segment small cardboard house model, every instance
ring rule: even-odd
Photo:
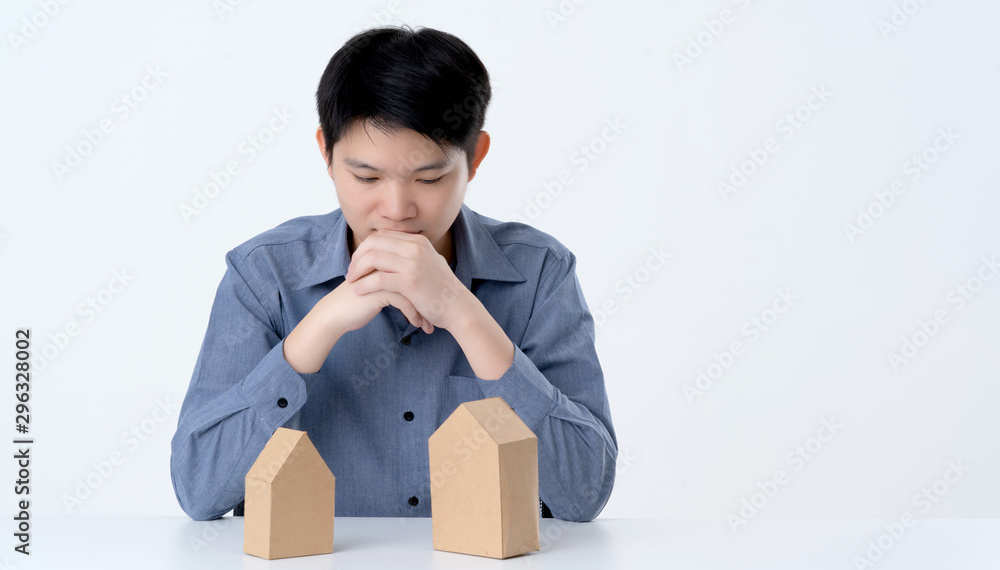
[[[461,404],[429,438],[429,452],[433,545],[438,550],[497,558],[507,558],[539,549],[539,514],[537,438],[502,398],[495,397]]]
[[[278,427],[250,469],[245,480],[244,533],[244,552],[266,559],[272,559],[332,553],[334,532],[335,478],[305,432]]]

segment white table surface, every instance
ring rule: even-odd
[[[695,568],[828,569],[854,570],[854,555],[865,556],[869,540],[877,540],[888,520],[753,520],[734,535],[722,520],[602,519],[588,523],[571,523],[546,519],[541,521],[542,551],[504,560],[499,560],[433,551],[430,519],[336,518],[334,554],[268,561],[242,553],[243,521],[240,517],[201,522],[181,516],[38,516],[33,519],[30,557],[13,552],[14,539],[9,532],[7,552],[0,556],[0,568],[113,568],[311,569],[326,568],[374,570],[384,568],[616,568]],[[1000,569],[1000,519],[920,519],[872,566],[880,570],[903,569]]]

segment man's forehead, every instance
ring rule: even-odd
[[[398,129],[384,130],[368,123],[358,121],[349,128],[344,137],[334,145],[334,154],[344,165],[384,173],[387,169],[403,174],[446,168],[454,162],[456,151],[446,151],[428,137],[410,129]]]
[[[404,162],[404,166],[397,167],[397,170],[407,171],[411,173],[445,168],[451,164],[452,160],[448,157],[438,160],[433,160],[422,164],[412,165]],[[352,156],[346,156],[341,160],[345,164],[357,168],[365,169],[383,173],[384,169],[381,165],[375,164],[371,164],[362,159],[356,158]]]

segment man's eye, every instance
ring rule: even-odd
[[[376,178],[365,178],[354,175],[357,181],[364,184],[370,184],[376,181],[378,179]]]
[[[424,184],[434,184],[440,181],[444,176],[442,174],[442,176],[432,180],[420,180],[418,181]]]

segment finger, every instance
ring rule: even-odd
[[[402,294],[404,291],[403,278],[400,274],[378,270],[373,270],[355,281],[352,286],[353,291],[359,296],[365,295],[379,291],[384,291]]]
[[[368,236],[358,247],[351,256],[351,261],[347,268],[347,272],[349,276],[356,278],[354,269],[359,261],[374,252],[379,251],[393,254],[402,259],[424,259],[429,255],[437,254],[427,237],[417,234],[412,234],[391,230],[378,230],[377,232]]]
[[[389,252],[378,250],[373,250],[359,258],[355,257],[349,266],[345,279],[350,282],[355,282],[361,278],[377,270],[389,273],[399,273],[413,268],[406,264],[406,259]]]
[[[403,296],[397,293],[384,291],[379,293],[384,295],[383,299],[389,304],[395,307],[401,311],[407,319],[409,323],[416,327],[421,328],[426,319],[419,313],[411,302]]]
[[[373,235],[384,236],[403,241],[418,243],[425,241],[430,242],[424,235],[418,233],[414,233],[385,229],[381,229],[376,231]]]
[[[409,238],[422,236],[416,236],[402,232],[383,230],[379,230],[369,235],[358,247],[352,256],[352,261],[374,250],[388,251],[402,256],[406,251],[412,250],[412,245],[417,242]]]
[[[380,302],[381,306],[392,305],[401,311],[407,319],[410,324],[417,328],[422,330],[427,334],[431,334],[434,329],[433,324],[419,313],[411,301],[402,294],[390,291],[380,290],[369,295],[382,295]]]
[[[421,319],[420,323],[414,323],[414,326],[422,330],[427,334],[431,334],[433,332],[434,328],[433,324],[427,319],[421,315]]]

